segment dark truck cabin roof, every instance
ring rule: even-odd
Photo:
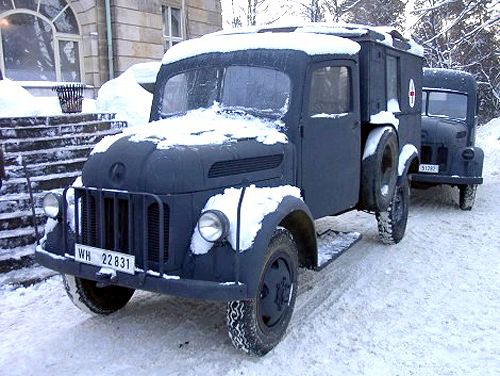
[[[468,95],[467,104],[467,122],[470,126],[474,126],[475,122],[474,118],[476,114],[477,102],[477,83],[474,77],[469,73],[457,70],[440,68],[424,68],[423,75],[424,82],[423,87],[424,90],[450,91]]]
[[[354,24],[343,24],[318,22],[309,24],[285,26],[268,26],[241,28],[222,31],[217,32],[209,35],[233,35],[244,34],[267,33],[309,33],[331,35],[350,39],[357,42],[371,42],[380,43],[392,48],[405,52],[409,52],[419,56],[423,56],[423,49],[414,42],[404,37],[400,32],[393,28],[382,26],[378,27]],[[388,34],[391,38],[387,38]]]
[[[473,76],[469,73],[457,70],[438,68],[424,68],[423,72],[424,84],[423,82],[424,89],[430,88],[450,90],[468,94],[476,94],[477,90],[477,83]]]

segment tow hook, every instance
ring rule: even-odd
[[[112,283],[116,282],[117,278],[115,270],[107,268],[101,268],[96,274],[97,279],[99,280],[97,284],[98,287],[105,287],[111,284]]]

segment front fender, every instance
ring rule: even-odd
[[[257,296],[260,277],[263,268],[264,258],[266,254],[268,245],[275,229],[279,226],[281,226],[288,216],[293,213],[299,212],[305,215],[310,222],[313,232],[311,235],[314,239],[312,247],[314,248],[313,256],[314,260],[312,260],[316,265],[317,261],[316,238],[313,218],[307,206],[301,199],[291,196],[286,196],[275,211],[264,217],[261,228],[258,232],[251,247],[240,254],[240,280],[247,285],[249,298]]]

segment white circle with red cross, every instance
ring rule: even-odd
[[[409,103],[410,107],[413,108],[415,104],[416,94],[415,89],[415,85],[413,79],[410,79],[409,84],[409,89],[408,93]]]

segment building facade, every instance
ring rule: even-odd
[[[185,39],[193,38],[222,29],[222,21],[220,0],[6,0],[0,0],[0,67],[5,77],[18,81],[24,81],[24,87],[49,85],[53,82],[79,82],[98,88],[107,80],[117,76],[135,63],[154,61],[158,61],[167,49]]]

